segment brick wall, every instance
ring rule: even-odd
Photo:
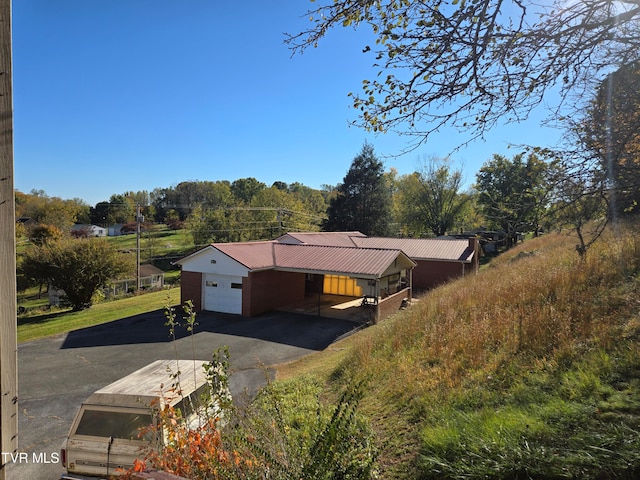
[[[404,299],[411,299],[411,288],[406,288],[398,292],[385,298],[378,303],[378,313],[376,321],[379,321],[398,311],[400,308]]]
[[[417,266],[413,269],[412,276],[413,291],[417,292],[431,289],[451,279],[462,276],[464,272],[464,264],[461,262],[453,262],[422,260],[416,260]]]
[[[181,304],[184,304],[188,300],[192,301],[196,311],[202,311],[202,273],[198,272],[181,271],[181,278],[180,283],[181,287]]]
[[[280,307],[303,300],[305,297],[305,273],[285,272],[270,270],[257,272],[250,272],[248,278],[243,279],[243,297],[242,314],[245,316],[255,316]]]

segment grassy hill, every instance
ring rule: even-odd
[[[575,239],[557,233],[528,241],[495,259],[476,276],[466,277],[431,292],[418,304],[321,352],[279,369],[278,379],[295,391],[295,383],[305,384],[311,378],[323,385],[323,397],[330,403],[345,386],[365,377],[368,385],[359,410],[377,434],[379,478],[501,478],[636,478],[640,473],[640,275],[640,237],[636,229],[623,227],[609,233],[593,246],[584,262],[575,253]]]

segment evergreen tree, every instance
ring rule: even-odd
[[[377,158],[371,145],[365,142],[360,153],[355,157],[342,183],[337,188],[337,196],[331,199],[330,205],[327,211],[328,218],[323,225],[324,231],[359,231],[367,235],[375,235],[382,236],[388,234],[391,209],[391,194],[384,176],[384,170],[382,162]]]

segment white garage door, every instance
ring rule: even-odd
[[[242,277],[222,275],[206,274],[204,286],[204,310],[226,313],[242,314]]]

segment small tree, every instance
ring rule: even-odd
[[[557,218],[565,225],[571,226],[579,241],[575,249],[581,258],[585,258],[589,248],[603,233],[609,220],[609,206],[606,191],[601,185],[594,185],[580,179],[565,179],[561,188],[561,197],[562,201],[559,205]]]
[[[90,307],[92,303],[92,298],[98,289],[107,285],[109,281],[119,277],[124,274],[132,274],[134,269],[132,259],[119,252],[103,239],[68,239],[33,247],[25,253],[21,266],[21,273],[25,278],[32,279],[38,282],[48,282],[54,287],[64,291],[67,299],[75,311]]]

